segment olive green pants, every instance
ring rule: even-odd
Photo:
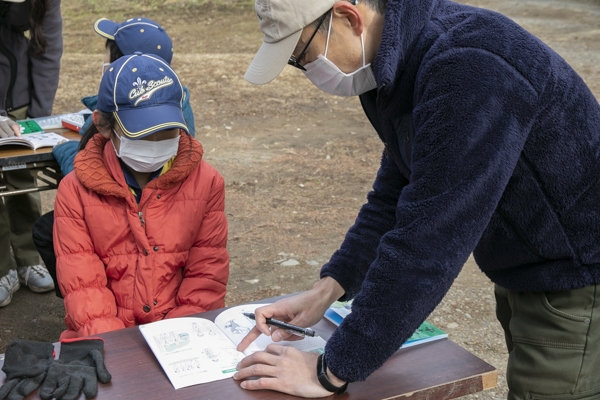
[[[32,238],[32,224],[41,216],[41,202],[39,193],[0,197],[0,277],[6,276],[9,270],[18,267],[40,264],[40,258]],[[31,187],[34,183],[34,179],[27,170],[0,171],[2,178],[12,186],[19,188]],[[16,119],[26,119],[27,106],[9,113],[9,117]],[[11,256],[11,246],[14,260]]]
[[[496,285],[495,294],[497,303],[496,314],[504,330],[509,355],[506,378],[509,390],[508,400],[600,400],[600,284],[567,291],[540,293],[524,293],[512,291]]]

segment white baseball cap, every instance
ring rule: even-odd
[[[6,2],[21,3],[25,1],[26,0],[2,0]]]
[[[265,36],[262,44],[245,74],[245,79],[251,83],[258,84],[265,84],[276,78],[286,65],[296,46],[304,28],[312,23],[330,9],[339,0],[255,0],[255,11],[260,22],[260,27]]]

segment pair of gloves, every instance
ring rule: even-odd
[[[0,138],[4,138],[9,137],[16,136],[16,131],[20,131],[20,126],[9,118],[4,116],[0,115]]]
[[[6,350],[4,364],[2,369],[6,374],[6,381],[0,389],[0,400],[21,400],[42,385],[39,394],[42,399],[46,400],[53,399],[72,400],[77,399],[82,391],[88,400],[97,396],[98,382],[107,383],[112,379],[104,364],[103,347],[103,340],[98,338],[82,339],[66,340],[61,343],[61,350],[58,360],[54,360],[54,346],[49,343],[17,339],[12,341]]]

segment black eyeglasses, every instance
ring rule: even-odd
[[[288,64],[301,70],[306,72],[306,70],[300,63],[303,59],[308,48],[311,42],[325,19],[326,15],[323,15],[318,23],[316,28],[306,44],[304,48],[297,58],[293,55],[291,55],[288,61]]]

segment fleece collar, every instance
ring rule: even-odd
[[[379,87],[393,83],[397,73],[404,70],[412,47],[418,38],[420,33],[431,17],[436,6],[444,0],[389,0],[386,7],[382,37],[373,66],[374,73]]]
[[[74,168],[77,178],[85,187],[102,195],[127,198],[131,195],[124,177],[120,164],[113,147],[106,138],[97,133],[90,139],[85,148],[76,155],[74,163]],[[164,190],[169,189],[185,179],[198,165],[202,159],[203,151],[202,145],[192,137],[182,131],[180,138],[178,152],[171,168],[165,173],[147,184],[145,188]]]

